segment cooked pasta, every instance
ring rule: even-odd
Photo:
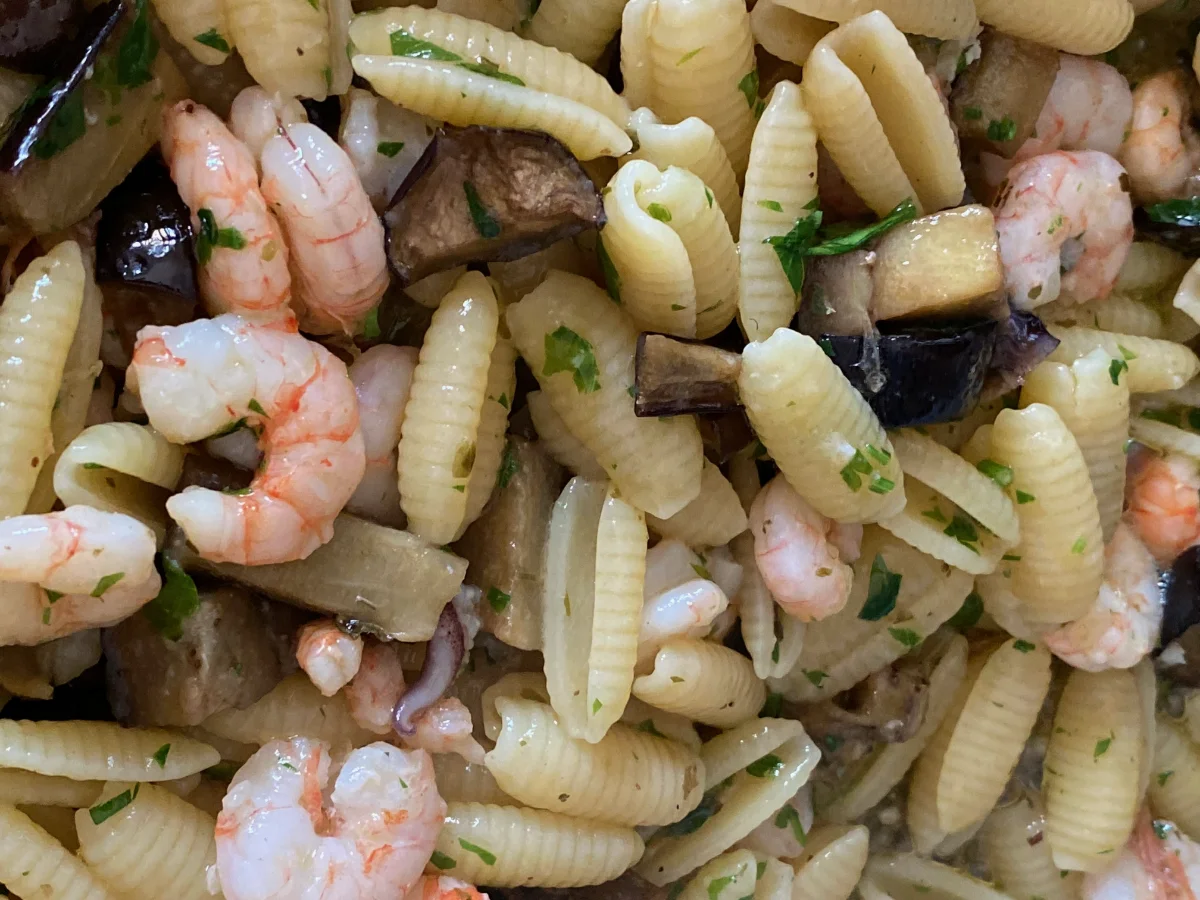
[[[1200,833],[1200,751],[1184,729],[1165,716],[1159,716],[1156,725],[1156,739],[1149,781],[1149,802],[1156,815],[1171,820],[1189,834]]]
[[[777,328],[786,327],[799,306],[799,294],[788,279],[773,246],[765,243],[769,238],[786,235],[799,219],[806,217],[816,196],[817,136],[798,87],[790,81],[782,81],[772,91],[752,140],[743,193],[739,247],[740,275],[738,294],[738,319],[749,341],[761,341],[770,337]]]
[[[1101,54],[1114,48],[1123,41],[1133,25],[1134,12],[1127,0],[1074,0],[1049,7],[1026,0],[974,0],[979,17],[984,23],[1015,36],[1054,47],[1068,53],[1083,55]]]
[[[756,868],[758,873],[754,894],[756,900],[788,900],[792,897],[795,874],[793,868],[785,862],[776,858],[768,857],[759,861]]]
[[[568,430],[566,425],[551,404],[548,395],[542,391],[531,391],[526,398],[532,421],[543,448],[556,462],[578,475],[592,479],[605,479],[605,473],[591,452]]]
[[[1179,253],[1169,248],[1153,242],[1134,239],[1114,285],[1115,294],[1149,302],[1160,300],[1165,292],[1174,291],[1191,265],[1190,261]]]
[[[884,12],[901,31],[949,40],[968,40],[974,36],[978,28],[974,4],[965,0],[776,0],[781,4],[806,15],[841,23],[874,10]]]
[[[755,716],[765,700],[765,689],[755,676],[752,664],[744,657],[716,643],[689,639],[677,639],[664,644],[656,654],[653,671],[634,680],[632,694],[650,705],[717,727],[729,727]]]
[[[16,806],[32,805],[77,808],[90,806],[95,800],[104,784],[99,781],[81,781],[59,776],[45,775],[18,769],[0,769],[0,803]]]
[[[224,62],[232,48],[232,32],[227,21],[224,0],[154,0],[154,8],[159,18],[175,40],[189,51],[194,58],[205,65],[216,66]]]
[[[1074,326],[1047,325],[1047,330],[1061,342],[1050,356],[1049,360],[1069,364],[1099,348],[1115,360],[1120,359],[1128,362],[1127,385],[1131,393],[1147,393],[1179,389],[1200,373],[1200,361],[1192,351],[1183,345],[1168,341]]]
[[[990,815],[981,833],[981,845],[996,886],[1014,900],[1070,900],[1078,891],[1077,877],[1073,875],[1064,876],[1053,860],[1049,842],[1044,840],[1045,816],[1039,799],[1024,792],[1011,803],[997,807]]]
[[[1043,321],[1068,326],[1079,326],[1157,339],[1168,338],[1166,327],[1159,312],[1150,305],[1122,294],[1114,293],[1106,298],[1079,304],[1059,300],[1038,308],[1038,315]]]
[[[1137,794],[1140,803],[1147,797],[1150,781],[1155,765],[1155,757],[1158,740],[1158,734],[1156,711],[1158,696],[1158,685],[1153,663],[1149,658],[1144,658],[1131,669],[1134,676],[1140,703],[1143,748],[1139,770]]]
[[[667,519],[648,516],[647,523],[652,531],[664,538],[675,538],[693,547],[708,547],[724,545],[746,529],[746,516],[736,492],[717,466],[705,459],[701,477],[700,494],[675,515]]]
[[[577,819],[540,810],[473,803],[450,803],[444,826],[437,843],[435,862],[426,869],[435,874],[444,872],[467,881],[494,886],[576,887],[607,882],[622,873],[642,855],[643,842],[633,829]]]
[[[879,524],[897,537],[939,560],[975,575],[984,575],[994,571],[1012,543],[998,539],[992,532],[976,527],[969,512],[946,500],[942,495],[915,479],[906,481],[907,502],[905,507],[898,515],[881,520]]]
[[[927,893],[956,900],[1006,900],[1006,896],[986,883],[950,866],[911,854],[874,855],[868,862],[859,888],[864,900],[878,900],[889,895],[904,896]]]
[[[375,737],[357,725],[350,715],[344,694],[338,693],[331,697],[323,697],[303,672],[287,677],[262,698],[244,709],[228,709],[208,717],[201,725],[204,729],[223,739],[249,744],[261,745],[275,739],[301,735],[339,745],[368,743]]]
[[[753,853],[748,850],[736,850],[716,857],[709,861],[694,874],[678,896],[683,900],[736,900],[756,894],[756,883],[757,861]]]
[[[492,774],[484,764],[467,762],[463,757],[453,753],[439,753],[432,756],[439,794],[448,802],[467,802],[505,805],[515,802],[500,787]]]
[[[278,92],[287,97],[301,96],[324,99],[332,86],[334,54],[345,52],[343,47],[334,47],[331,41],[328,0],[311,0],[302,4],[290,0],[241,0],[235,3],[224,2],[230,46],[235,46],[251,76],[270,93]]]
[[[0,882],[18,896],[33,897],[38,896],[53,900],[114,900],[118,895],[72,853],[25,814],[10,806],[0,805]]]
[[[1178,287],[1172,302],[1173,307],[1182,311],[1194,321],[1200,323],[1200,267],[1193,264],[1184,276]],[[1163,335],[1151,335],[1158,337]]]
[[[815,45],[827,34],[836,27],[834,23],[797,12],[778,0],[764,0],[755,4],[750,14],[751,29],[756,42],[774,56],[802,66]]]
[[[706,790],[711,790],[755,761],[776,750],[789,740],[806,738],[806,734],[802,725],[796,720],[776,718],[754,718],[714,736],[704,743],[700,751],[700,757],[704,765],[705,785]]]
[[[620,28],[622,13],[627,0],[541,0],[526,30],[529,37],[542,44],[560,49],[588,65],[594,65]]]
[[[484,401],[475,440],[475,456],[466,490],[467,501],[463,521],[455,538],[461,537],[467,526],[479,517],[493,492],[504,453],[509,414],[515,390],[515,351],[510,341],[498,336],[492,350],[487,376]]]
[[[1128,420],[1129,435],[1136,441],[1148,447],[1167,453],[1177,453],[1200,460],[1200,435],[1168,423],[1145,418],[1144,415]]]
[[[14,696],[46,700],[53,696],[53,685],[48,674],[39,663],[36,650],[31,647],[12,646],[0,648],[0,688]]]
[[[813,830],[809,835],[803,856],[796,861],[797,866],[792,891],[792,900],[847,900],[857,885],[867,861],[869,833],[864,825],[849,826],[826,826]]]

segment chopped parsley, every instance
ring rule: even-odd
[[[963,115],[966,120],[973,121],[981,120],[983,116],[983,110],[977,107],[965,107],[963,110]]]
[[[458,54],[416,37],[404,29],[398,29],[390,33],[390,42],[393,55],[437,61],[451,62],[468,71],[523,87],[526,83],[518,77],[501,71],[495,62],[482,57],[477,62],[466,60]]]
[[[381,329],[379,325],[379,311],[378,307],[374,307],[367,315],[364,320],[363,327],[363,337],[370,341],[381,337]]]
[[[230,52],[230,46],[223,36],[218,32],[216,28],[212,28],[201,34],[194,36],[193,40],[198,43],[224,53]]]
[[[458,842],[461,848],[476,855],[482,861],[487,865],[491,866],[496,863],[496,856],[491,852],[486,849],[471,843],[463,838],[459,838]]]
[[[779,828],[790,828],[796,841],[802,846],[806,845],[807,835],[804,830],[798,811],[790,804],[784,806],[777,814],[774,819],[774,825]]]
[[[760,778],[775,777],[783,767],[783,760],[773,753],[767,754],[756,760],[746,767],[746,772],[751,776]]]
[[[1182,199],[1174,199],[1154,204],[1145,208],[1148,216],[1152,222],[1189,227],[1200,226],[1200,197]]]
[[[984,608],[982,598],[976,591],[972,591],[966,598],[958,611],[946,622],[950,627],[960,631],[965,631],[975,626],[981,618]]]
[[[667,737],[659,730],[651,719],[647,719],[635,726],[635,730],[649,734],[661,738]]]
[[[820,688],[824,680],[828,678],[828,673],[820,670],[801,670],[808,681],[815,687]]]
[[[1115,739],[1115,734],[1111,732],[1109,737],[1097,741],[1094,748],[1093,755],[1094,760],[1098,760],[1102,756],[1110,749],[1112,743]]]
[[[922,639],[919,633],[910,629],[891,627],[887,630],[891,636],[905,647],[911,649],[915,647],[920,643]]]
[[[1036,498],[1033,494],[1017,489],[1015,493],[1018,505],[1023,505],[1035,501]]]
[[[603,707],[603,703],[598,699],[594,699],[592,707],[592,714],[594,715],[598,713]]]
[[[487,592],[487,599],[490,606],[495,612],[500,613],[504,611],[511,601],[511,595],[495,587],[490,587]]]
[[[1028,653],[1036,649],[1036,645],[1023,639],[1016,639],[1013,644],[1014,649],[1024,654]]]
[[[159,45],[157,38],[153,34],[147,10],[148,0],[134,0],[135,16],[118,50],[116,64],[116,81],[122,86],[128,88],[136,88],[151,81],[153,77],[152,65],[158,53]]]
[[[1081,554],[1085,551],[1087,544],[1086,540],[1080,536],[1074,543],[1071,548],[1071,553],[1077,555]]]
[[[1174,773],[1174,770],[1168,770],[1157,773],[1157,782],[1160,787],[1165,786],[1166,783]]]
[[[973,553],[979,554],[978,543],[980,539],[978,531],[973,522],[968,516],[956,513],[951,521],[943,531],[943,534],[953,538]]]
[[[680,57],[675,66],[681,66],[695,57],[706,48],[702,46],[686,53]]]
[[[89,809],[89,815],[95,825],[101,824],[129,805],[135,800],[140,788],[140,784],[135,784],[131,789],[127,789],[104,802]]]
[[[447,855],[434,849],[430,859],[430,863],[437,868],[444,871],[452,869],[456,867],[456,861]]]
[[[977,465],[977,469],[983,474],[993,480],[996,484],[1002,488],[1009,486],[1012,482],[1013,478],[1013,470],[1009,467],[996,462],[990,459],[983,459]]]
[[[197,214],[200,224],[199,233],[196,237],[196,251],[198,260],[202,266],[210,261],[215,248],[223,248],[233,250],[245,249],[246,243],[245,238],[238,229],[230,227],[226,228],[219,228],[213,213],[209,208],[200,208]]]
[[[756,202],[758,206],[769,210],[782,213],[784,211],[781,203],[775,200],[771,200],[760,200]]]
[[[707,889],[709,900],[718,900],[722,891],[734,882],[736,875],[718,877],[714,879],[708,884]]]
[[[164,555],[161,559],[163,574],[163,583],[158,595],[141,609],[141,614],[147,618],[153,628],[170,641],[179,641],[183,635],[183,623],[200,608],[200,603],[195,583],[175,559]]]
[[[153,755],[152,758],[159,766],[161,768],[165,769],[165,764],[171,748],[171,743],[163,744]]]
[[[592,345],[578,334],[565,326],[560,326],[553,332],[545,335],[544,344],[545,360],[542,374],[547,377],[560,372],[570,372],[579,393],[592,393],[600,389],[599,372]]]
[[[738,89],[746,99],[749,107],[753,110],[758,100],[760,82],[757,68],[753,69],[740,80],[737,85]]]
[[[1119,385],[1119,377],[1122,372],[1127,372],[1129,368],[1128,362],[1124,359],[1112,359],[1110,362],[1109,371],[1110,379],[1114,385]]]
[[[668,223],[672,221],[672,215],[667,207],[658,203],[649,203],[645,211],[653,218],[664,223]]]
[[[621,278],[607,251],[602,238],[597,237],[597,255],[604,278],[607,292],[612,300],[619,304],[621,303]]]
[[[782,709],[782,704],[783,698],[781,694],[773,692],[768,694],[765,702],[759,713],[759,717],[771,718],[778,717]]]
[[[510,438],[505,445],[497,475],[497,486],[502,489],[507,487],[519,470],[519,461]]]
[[[33,153],[40,159],[50,159],[63,151],[82,137],[86,131],[87,123],[83,95],[80,89],[76,87],[62,102],[47,125],[45,132],[34,146]]]
[[[862,486],[862,480],[860,475],[869,475],[873,473],[873,468],[861,452],[856,449],[854,454],[840,472],[842,479],[851,490],[856,491],[860,490]]]
[[[881,554],[876,554],[871,566],[868,592],[866,600],[859,614],[859,619],[866,621],[877,621],[894,611],[902,580],[902,575],[889,570]]]
[[[468,180],[463,182],[463,187],[472,221],[478,234],[485,239],[493,239],[499,236],[502,230],[499,222],[495,219],[481,200],[475,185]]]
[[[405,143],[401,141],[385,141],[377,143],[377,153],[388,158],[394,158],[403,150]]]
[[[716,796],[715,788],[704,794],[699,804],[690,812],[680,820],[664,828],[663,833],[668,836],[675,837],[681,837],[695,832],[720,810],[721,806]]]
[[[1004,142],[1013,140],[1016,136],[1017,132],[1017,126],[1013,119],[1005,115],[1001,120],[990,120],[987,129],[987,138],[992,141],[999,142]]]
[[[102,597],[104,593],[124,578],[124,572],[111,573],[100,578],[90,594],[93,597],[98,598]]]

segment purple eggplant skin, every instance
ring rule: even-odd
[[[53,74],[58,58],[71,41],[86,13],[82,0],[0,0],[0,65],[22,72],[41,75]]]
[[[128,6],[118,0],[113,0],[89,12],[75,38],[59,55],[59,70],[47,83],[38,88],[19,111],[0,148],[0,172],[15,173],[34,155],[38,143],[47,133],[55,117],[68,102],[93,68],[99,55],[127,12]]]
[[[1047,331],[1043,322],[1035,314],[1019,310],[1012,310],[1007,320],[1001,322],[996,334],[991,366],[986,378],[981,399],[986,402],[1008,393],[1023,384],[1025,377],[1056,349],[1060,341]]]
[[[1188,629],[1200,624],[1200,546],[1187,548],[1175,560],[1166,579],[1165,601],[1160,641],[1165,646],[1183,635]]]
[[[1193,216],[1182,216],[1176,222],[1168,223],[1153,220],[1145,208],[1135,206],[1133,220],[1136,234],[1140,238],[1155,242],[1189,257],[1200,255],[1200,220]]]

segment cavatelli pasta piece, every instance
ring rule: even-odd
[[[681,819],[699,804],[705,783],[703,763],[694,751],[672,741],[622,725],[613,725],[601,741],[591,744],[571,739],[549,706],[527,700],[501,697],[495,704],[503,723],[494,747],[485,760],[500,787],[520,803],[569,815],[621,825],[666,825]]]
[[[261,745],[275,739],[283,739],[298,735],[327,741],[334,745],[353,744],[358,747],[378,738],[356,724],[351,716],[344,695],[340,693],[324,698],[304,673],[296,673],[283,680],[265,696],[244,709],[228,709],[212,715],[202,723],[203,729],[223,739],[248,744]]]
[[[667,519],[647,516],[649,528],[662,537],[678,539],[691,547],[708,547],[724,545],[746,529],[747,518],[733,486],[713,463],[705,459],[701,477],[700,494],[679,512]]]
[[[1073,874],[1066,877],[1054,862],[1049,842],[1043,839],[1046,825],[1040,799],[1027,793],[1023,793],[1012,802],[996,808],[989,816],[980,834],[980,845],[997,887],[1014,900],[1070,900],[1078,894],[1078,878]]]
[[[907,505],[898,515],[881,520],[880,526],[920,550],[941,561],[975,575],[983,575],[993,571],[1012,544],[998,539],[992,533],[976,527],[970,516],[929,487],[913,478],[906,481]]]
[[[809,834],[803,855],[794,861],[796,872],[792,890],[792,900],[848,900],[858,882],[868,859],[869,831],[864,825],[842,826],[832,825],[815,829]]]
[[[333,53],[344,53],[344,45],[334,48],[332,44],[327,0],[298,3],[293,0],[225,0],[224,6],[231,45],[236,46],[249,74],[269,93],[279,92],[286,97],[304,96],[324,100],[332,85]]]
[[[1143,746],[1140,702],[1133,673],[1115,669],[1094,673],[1072,670],[1059,703],[1044,762],[1043,786],[1046,799],[1047,836],[1056,866],[1064,870],[1099,871],[1107,866],[1131,833],[1138,805],[1138,780]]]
[[[0,769],[0,804],[19,806],[32,805],[77,808],[90,806],[95,800],[104,784],[99,781],[79,781],[59,776],[44,775],[18,769]]]
[[[740,269],[738,316],[744,332],[752,342],[768,339],[777,328],[786,327],[799,306],[799,295],[787,276],[773,247],[765,242],[772,237],[786,235],[798,220],[809,215],[817,193],[817,135],[798,86],[785,80],[774,87],[753,137],[743,193],[739,247]]]
[[[1131,669],[1134,676],[1140,703],[1143,744],[1137,794],[1140,803],[1146,798],[1152,772],[1157,743],[1157,725],[1156,710],[1158,694],[1158,686],[1153,661],[1147,656]]]
[[[642,854],[643,842],[634,830],[544,811],[517,807],[451,802],[432,862],[426,869],[432,874],[447,873],[466,881],[498,887],[575,887],[608,882],[627,870]]]
[[[1037,314],[1043,321],[1066,326],[1080,326],[1156,339],[1167,338],[1167,330],[1160,313],[1150,305],[1125,295],[1114,292],[1106,298],[1079,304],[1058,300],[1038,308]]]
[[[881,216],[910,196],[924,212],[933,212],[960,204],[965,188],[954,131],[940,97],[903,34],[882,11],[856,17],[822,39],[807,60],[802,86],[805,102],[823,143],[845,178],[871,209]]]
[[[948,900],[1012,900],[988,883],[975,878],[956,868],[911,854],[885,854],[874,856],[868,861],[859,890],[863,900],[880,900],[889,896],[907,897],[925,893]]]
[[[151,728],[125,728],[110,722],[76,721],[52,722],[0,719],[0,766],[85,781],[115,779],[143,781],[165,781],[188,776],[218,763],[221,757],[212,747],[174,732]]]
[[[1200,833],[1200,751],[1182,727],[1168,717],[1159,717],[1156,723],[1156,741],[1149,783],[1149,801],[1155,815],[1172,821],[1189,834]]]
[[[487,398],[489,375],[497,334],[499,312],[494,294],[482,273],[468,272],[443,299],[424,338],[405,413],[398,450],[399,491],[409,530],[433,544],[444,544],[452,540],[463,525],[468,503],[466,492],[477,460],[480,425]]]
[[[1167,453],[1177,453],[1200,460],[1200,435],[1168,423],[1144,418],[1142,415],[1129,420],[1129,432],[1131,437],[1138,442],[1159,451]]]
[[[167,897],[181,900],[203,900],[209,896],[206,884],[206,869],[215,863],[215,819],[164,788],[153,785],[111,782],[106,784],[97,804],[90,809],[81,809],[74,815],[80,842],[80,858],[109,885],[131,900],[160,900]],[[123,801],[124,805],[106,817],[102,814]]]
[[[750,14],[751,28],[755,41],[772,55],[797,65],[803,66],[812,50],[822,38],[836,27],[834,23],[797,12],[779,0],[763,0],[755,4]]]
[[[1193,264],[1181,280],[1173,297],[1172,306],[1188,316],[1193,322],[1200,323],[1200,266]],[[1151,335],[1157,338],[1161,335]]]
[[[158,17],[174,39],[204,65],[215,66],[224,62],[232,48],[232,32],[227,21],[224,0],[154,0],[153,5]]]
[[[165,508],[165,499],[176,486],[182,471],[183,451],[151,428],[131,423],[113,422],[91,426],[76,437],[61,454],[54,470],[54,491],[65,506],[81,504],[105,511],[126,513],[154,530],[161,544],[169,521]]]
[[[632,142],[619,125],[590,107],[565,97],[515,84],[462,68],[452,63],[430,61],[405,57],[357,55],[352,60],[355,72],[369,82],[382,96],[416,113],[436,117],[456,126],[479,125],[542,131],[561,141],[578,159],[587,160],[602,156],[620,156],[632,149]]]
[[[7,517],[24,513],[41,469],[51,451],[51,415],[80,314],[83,298],[85,274],[80,248],[74,241],[63,241],[44,256],[34,260],[16,280],[0,308],[0,348],[4,364],[0,371],[0,459],[3,477],[0,481],[0,516]]]
[[[589,449],[572,434],[551,404],[548,395],[542,391],[530,391],[526,398],[532,420],[543,448],[558,463],[578,475],[595,480],[604,480],[606,474]]]
[[[456,538],[461,536],[466,527],[479,517],[488,501],[496,484],[505,446],[508,418],[514,396],[516,353],[511,341],[498,336],[491,354],[485,391],[485,400],[481,411],[475,444],[475,455],[466,491],[467,502],[463,521]]]
[[[705,789],[709,791],[759,759],[776,750],[789,740],[806,738],[806,734],[799,720],[775,718],[755,718],[714,736],[704,743],[700,750],[700,757],[704,765]]]
[[[680,900],[740,900],[748,896],[756,896],[756,886],[757,860],[751,851],[742,849],[723,854],[710,860],[693,875],[679,895]]]
[[[1135,240],[1130,247],[1113,288],[1115,294],[1132,297],[1137,300],[1154,301],[1162,299],[1165,292],[1174,291],[1193,262],[1174,250],[1153,242]]]
[[[439,753],[432,756],[438,792],[448,802],[469,802],[504,805],[515,803],[500,787],[492,774],[484,764],[467,762],[463,757],[453,753]]]
[[[844,523],[877,521],[897,513],[905,504],[902,472],[886,435],[870,407],[813,338],[782,327],[765,340],[747,345],[743,352],[743,364],[739,379],[739,391],[752,425],[792,487],[821,514]]]
[[[118,895],[72,853],[28,816],[11,806],[0,805],[0,882],[18,897],[40,897],[52,900],[114,900]]]
[[[734,651],[712,642],[678,638],[664,644],[655,656],[653,671],[634,680],[633,695],[653,706],[717,727],[730,727],[753,717],[762,706],[766,696],[765,688],[755,675],[752,662]]]
[[[792,867],[780,859],[772,857],[767,857],[758,861],[757,871],[758,876],[754,891],[755,900],[790,900],[792,895],[795,873]]]
[[[1050,324],[1046,329],[1061,342],[1047,359],[1069,364],[1099,348],[1115,360],[1124,360],[1129,366],[1125,379],[1131,393],[1147,393],[1179,389],[1200,373],[1200,359],[1187,347],[1174,342],[1075,326],[1071,327]]]
[[[967,40],[973,37],[978,27],[974,4],[966,0],[775,0],[783,5],[804,14],[841,23],[875,10],[885,13],[902,32],[950,40]]]
[[[39,663],[37,652],[34,647],[14,646],[0,647],[0,688],[9,694],[20,697],[45,700],[52,699],[54,687],[48,674]]]
[[[541,0],[526,30],[529,37],[541,44],[557,48],[590,66],[595,64],[619,29],[626,0]]]
[[[1032,0],[976,0],[975,5],[980,19],[997,30],[1021,38],[1053,47],[1068,53],[1087,56],[1104,53],[1114,48],[1125,39],[1133,25],[1134,11],[1127,0],[1072,0],[1047,7]]]
[[[542,386],[542,390],[571,433],[589,449],[629,504],[661,518],[669,518],[698,496],[701,481],[703,454],[698,428],[691,416],[674,417],[666,421],[636,417],[630,390],[634,384],[633,359],[637,333],[632,323],[602,290],[584,278],[552,271],[540,287],[507,310],[506,318],[513,340]]]

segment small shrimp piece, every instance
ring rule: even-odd
[[[401,507],[396,470],[397,449],[404,412],[418,358],[418,349],[381,344],[367,350],[350,366],[349,373],[357,395],[366,456],[366,472],[347,505],[347,510],[393,527],[402,527],[405,520]]]
[[[803,621],[824,619],[839,611],[848,599],[854,574],[848,563],[858,558],[863,527],[843,525],[817,514],[780,474],[766,485],[755,498],[749,512],[749,526],[755,542],[755,556],[761,576],[777,602],[784,611]]]
[[[168,512],[183,528],[190,542],[204,558],[253,566],[303,559],[333,536],[333,522],[361,479],[365,458],[354,389],[344,364],[321,346],[288,329],[257,325],[237,316],[227,315],[170,327],[149,326],[140,331],[130,371],[152,425],[174,443],[188,443],[207,437],[241,420],[260,431],[264,460],[246,493],[228,494],[193,486],[167,500]]]
[[[1184,196],[1186,182],[1200,170],[1200,139],[1191,124],[1191,104],[1183,73],[1179,70],[1171,70],[1154,76],[1139,84],[1133,94],[1133,117],[1130,132],[1120,151],[1120,159],[1128,173],[1134,197],[1142,204]]]
[[[456,753],[469,763],[484,764],[485,751],[473,736],[473,724],[470,712],[459,698],[448,697],[440,700],[415,717],[413,721],[417,732],[412,736],[402,736],[401,741],[406,746],[423,749],[433,753]]]
[[[1102,871],[1085,875],[1081,885],[1081,900],[1196,900],[1196,889],[1200,884],[1200,846],[1167,820],[1152,820],[1148,810],[1142,809],[1130,839],[1110,866]]]
[[[84,630],[110,626],[132,614],[157,595],[162,583],[153,563],[157,542],[151,529],[129,516],[76,505],[60,512],[12,517],[0,522],[0,605],[6,610],[0,625],[0,645],[35,645]]]
[[[1200,469],[1191,458],[1177,454],[1163,456],[1150,452],[1141,452],[1131,456],[1128,463],[1129,475],[1126,488],[1126,520],[1156,560],[1163,565],[1169,565],[1186,549],[1200,543]]]
[[[298,298],[317,322],[332,323],[349,334],[354,332],[382,295],[389,282],[382,225],[346,152],[316,125],[301,123],[284,126],[280,134],[270,139],[262,150],[262,193],[276,210],[285,228],[292,255],[293,278]]]
[[[1111,156],[1095,151],[1056,152],[1028,159],[1014,167],[995,205],[1001,259],[1010,300],[1020,309],[1031,309],[1053,301],[1062,294],[1078,304],[1109,295],[1133,240],[1132,204],[1125,188],[1125,170]]]
[[[1092,150],[1115,156],[1120,148],[1134,108],[1133,96],[1126,78],[1114,67],[1103,62],[1061,53],[1058,73],[1035,126],[1033,136],[1026,140],[1013,157],[1014,163],[1059,150],[1077,151]]]
[[[698,638],[707,635],[712,623],[729,605],[728,597],[715,582],[703,579],[693,579],[661,593],[644,603],[638,649],[638,661],[645,662],[652,658],[663,644],[675,637],[689,637]]]
[[[443,875],[439,876],[430,875],[421,877],[405,897],[404,900],[488,900],[488,895],[471,884]]]
[[[257,164],[266,143],[279,133],[284,126],[308,121],[306,111],[296,98],[285,98],[278,93],[272,95],[257,84],[241,90],[232,102],[229,117],[229,126],[234,135],[246,146]]]
[[[296,655],[297,661],[313,683],[324,696],[330,697],[346,686],[357,673],[361,664],[363,651],[363,638],[344,632],[332,619],[321,619],[303,626],[299,631]]]
[[[1105,551],[1105,576],[1092,608],[1080,618],[1045,635],[1045,643],[1054,654],[1073,667],[1093,672],[1114,668],[1125,669],[1133,667],[1153,649],[1158,640],[1163,612],[1163,603],[1155,561],[1133,530],[1126,523],[1119,523]]]
[[[420,879],[440,833],[447,807],[437,791],[431,757],[423,751],[407,751],[379,742],[351,751],[339,767],[332,762],[326,742],[299,737],[266,743],[236,773],[223,800],[215,828],[217,872],[225,900],[393,900],[406,894]]]
[[[257,322],[294,323],[295,318],[290,306],[292,294],[288,249],[281,229],[259,189],[256,164],[250,152],[212,111],[187,99],[164,111],[161,148],[179,194],[191,211],[193,229],[206,248],[199,269],[199,285],[208,310],[214,315],[231,311]]]

